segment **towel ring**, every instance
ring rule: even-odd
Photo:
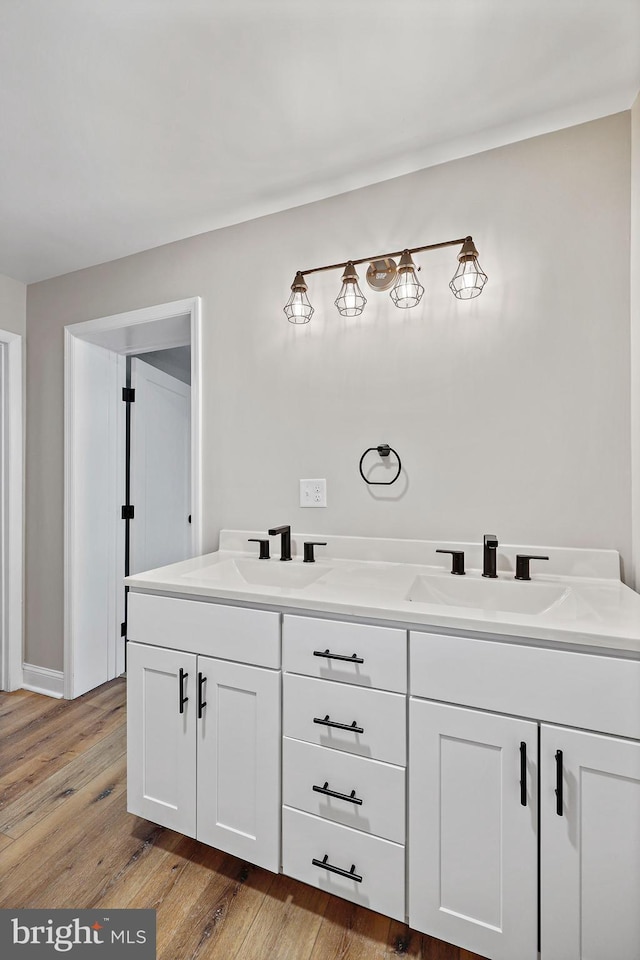
[[[402,467],[400,456],[396,450],[387,444],[381,444],[374,447],[367,448],[361,456],[359,464],[359,471],[362,478],[368,485],[390,485],[394,483],[400,475]],[[363,462],[368,453],[376,450],[382,458],[387,458],[392,452],[397,459],[397,472],[391,480],[387,481],[374,481],[368,480],[363,471]]]

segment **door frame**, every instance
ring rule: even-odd
[[[65,380],[64,409],[64,695],[69,700],[79,694],[74,682],[75,654],[81,639],[76,636],[73,613],[78,597],[72,574],[74,559],[74,537],[86,535],[78,527],[74,513],[74,486],[82,482],[83,452],[74,448],[74,416],[83,400],[74,359],[74,344],[80,339],[102,347],[113,353],[115,358],[184,345],[189,341],[191,349],[191,476],[192,550],[194,557],[202,553],[203,529],[202,506],[202,452],[201,333],[202,319],[201,298],[194,297],[68,325],[64,329]],[[117,464],[123,478],[125,468],[124,417],[118,417],[116,428],[105,442],[105,463]],[[120,515],[121,491],[115,489],[108,530],[101,531],[116,555],[123,540]],[[109,602],[116,618],[120,620],[118,578],[114,571],[113,583],[109,584]],[[112,378],[109,402],[122,403],[121,387],[125,385],[122,376]],[[116,655],[119,637],[114,636],[109,662],[114,664],[115,676],[124,667]]]
[[[23,362],[22,335],[0,329],[0,363],[2,367],[2,387],[0,399],[0,438],[1,447],[0,480],[0,508],[2,512],[0,572],[0,690],[13,691],[23,686],[23,671],[24,521],[23,511],[24,493],[23,432]]]

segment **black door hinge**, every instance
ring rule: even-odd
[[[125,387],[122,390],[122,400],[125,402],[135,402],[135,388]]]
[[[126,621],[121,623],[121,635],[122,637],[126,636]]]
[[[123,505],[121,514],[122,518],[126,520],[130,520],[134,518],[134,505]]]

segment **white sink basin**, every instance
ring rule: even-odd
[[[299,560],[295,560],[283,562],[278,560],[260,560],[248,558],[237,558],[214,564],[192,572],[183,576],[189,579],[216,583],[222,586],[226,581],[231,586],[239,584],[294,589],[302,589],[329,572],[332,568],[319,564],[304,564]]]
[[[427,575],[416,577],[407,596],[408,601],[476,609],[488,612],[539,615],[552,609],[570,596],[572,590],[566,586],[531,581],[523,582],[512,579],[492,579],[470,576]]]

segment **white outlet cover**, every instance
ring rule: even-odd
[[[318,508],[327,506],[327,496],[326,479],[300,479],[300,506],[307,508]]]

